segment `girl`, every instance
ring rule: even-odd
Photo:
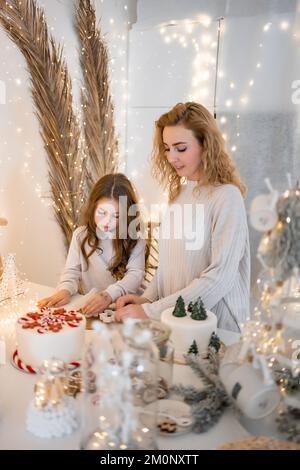
[[[122,174],[109,174],[100,179],[95,185],[91,192],[83,217],[83,224],[74,231],[65,267],[55,294],[38,302],[38,307],[59,307],[68,303],[72,295],[78,293],[80,280],[85,293],[96,287],[97,292],[91,296],[82,311],[85,315],[90,316],[101,312],[122,295],[136,293],[140,287],[144,277],[145,257],[145,241],[137,238],[139,234],[127,229],[135,217],[128,215],[128,209],[137,204],[137,197],[129,180]],[[121,234],[119,219],[123,221],[123,229],[125,225],[125,236]]]
[[[208,110],[201,105],[193,102],[178,104],[156,122],[156,129],[153,154],[153,166],[154,174],[162,186],[168,190],[169,198],[169,209],[183,209],[186,205],[194,210],[200,204],[204,210],[204,220],[198,232],[202,235],[201,245],[191,249],[184,238],[172,237],[159,239],[159,262],[157,272],[142,297],[129,295],[118,299],[116,318],[120,321],[128,317],[159,319],[162,311],[175,305],[177,298],[181,295],[186,302],[195,301],[200,295],[206,307],[218,316],[218,327],[239,332],[239,322],[245,320],[249,312],[250,266],[248,227],[244,203],[245,187],[241,181],[233,162],[226,152],[224,141],[215,120]]]

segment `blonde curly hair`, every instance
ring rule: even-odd
[[[172,202],[178,196],[181,187],[182,179],[168,161],[165,155],[165,150],[163,142],[163,131],[166,126],[173,126],[180,125],[192,131],[203,149],[201,160],[204,175],[204,179],[201,184],[216,186],[226,184],[232,184],[238,187],[244,198],[246,194],[246,187],[242,181],[236,168],[235,164],[225,149],[225,143],[220,131],[214,118],[210,112],[203,106],[195,102],[188,102],[186,103],[178,103],[168,112],[162,115],[155,124],[155,131],[152,158],[152,173],[164,189],[167,189],[169,196],[169,201]],[[201,183],[197,185],[198,190]]]

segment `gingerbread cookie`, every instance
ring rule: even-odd
[[[175,433],[177,430],[177,426],[176,422],[170,419],[165,419],[159,423],[158,426],[161,432],[166,433]]]

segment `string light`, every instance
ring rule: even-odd
[[[290,27],[290,26],[289,22],[285,21],[282,21],[280,24],[280,29],[283,31],[287,31]]]
[[[268,23],[263,27],[263,31],[265,32],[269,31],[272,25],[272,23],[270,22]]]
[[[242,96],[240,100],[243,105],[244,105],[248,104],[249,98],[246,96]]]

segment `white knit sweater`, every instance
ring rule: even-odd
[[[89,259],[89,267],[86,271],[86,263],[80,248],[85,232],[85,227],[81,226],[74,231],[67,258],[64,270],[63,270],[57,290],[66,289],[73,295],[77,293],[80,280],[82,282],[85,293],[89,292],[93,287],[100,291],[104,291],[108,292],[114,303],[121,295],[140,293],[140,287],[144,278],[145,256],[145,241],[140,239],[132,251],[126,267],[126,272],[124,276],[121,280],[117,281],[113,277],[108,269],[114,254],[113,249],[112,240],[108,239],[101,240],[102,253],[98,248]],[[91,250],[86,242],[85,248],[87,253]]]
[[[203,204],[204,210],[204,222],[201,227],[205,233],[202,248],[190,250],[186,243],[186,238],[178,239],[163,239],[161,235],[164,221],[162,223],[158,246],[159,252],[159,263],[155,276],[143,294],[151,303],[142,304],[144,311],[150,318],[159,319],[162,311],[175,305],[177,298],[181,295],[186,303],[197,300],[200,295],[206,307],[218,316],[218,327],[234,331],[239,331],[239,323],[245,320],[249,313],[250,267],[249,239],[246,212],[243,199],[238,188],[232,185],[224,185],[216,187],[208,186],[202,187],[197,196],[194,191],[197,182],[188,181],[182,188],[180,194],[168,208],[172,209],[177,204],[183,207],[187,204],[193,204],[193,213],[197,204]],[[178,221],[178,217],[174,220],[175,226]]]

